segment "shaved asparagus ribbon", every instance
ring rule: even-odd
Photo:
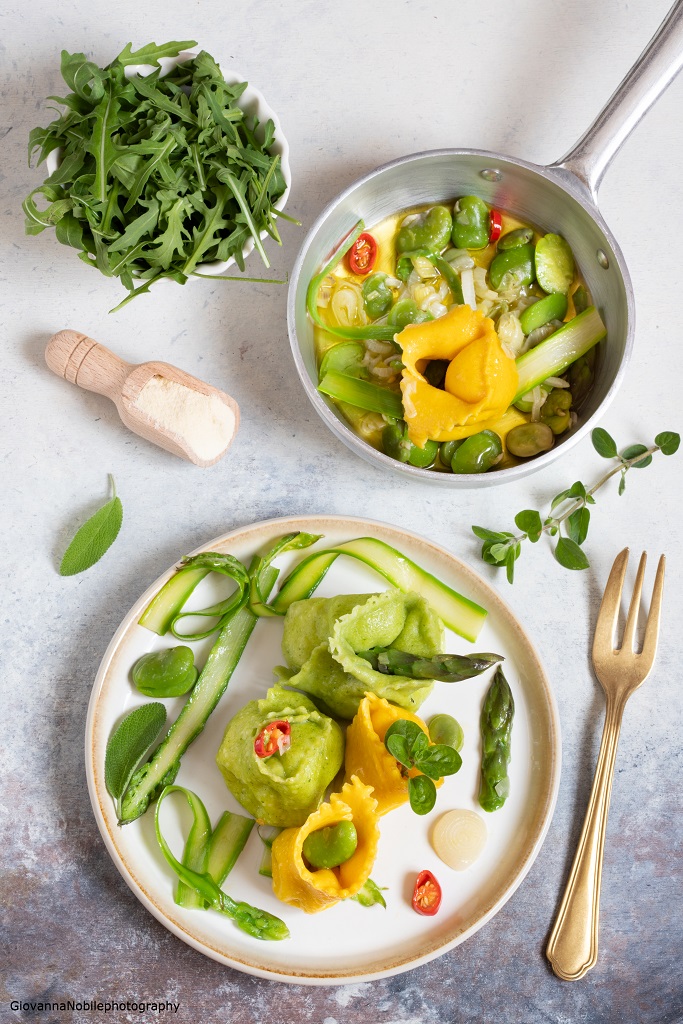
[[[447,627],[472,642],[477,639],[487,615],[486,610],[463,596],[385,542],[369,537],[364,537],[345,542],[333,548],[311,554],[296,566],[284,581],[275,599],[263,608],[251,607],[255,614],[272,614],[283,615],[294,601],[305,599],[313,594],[336,559],[342,554],[358,559],[403,592],[415,591],[425,598]]]
[[[221,913],[231,918],[238,927],[253,937],[264,940],[281,940],[289,937],[289,930],[283,921],[267,912],[243,902],[236,902],[226,893],[220,887],[206,870],[197,870],[187,866],[176,858],[162,834],[159,821],[160,809],[166,797],[176,791],[184,795],[193,814],[193,824],[198,823],[198,829],[205,828],[208,821],[208,815],[202,802],[198,796],[183,787],[172,785],[166,787],[161,794],[157,803],[155,818],[155,830],[158,843],[167,862],[184,884],[197,892],[199,898]]]
[[[169,630],[180,640],[197,640],[202,639],[221,629],[248,602],[250,580],[249,573],[241,561],[229,554],[213,552],[203,552],[198,555],[184,558],[179,569],[152,600],[140,618],[139,623],[162,636]],[[198,584],[211,571],[230,577],[237,584],[237,590],[223,601],[199,611],[182,612],[184,605]],[[187,616],[214,617],[218,620],[211,628],[193,633],[182,633],[177,630],[178,620]]]

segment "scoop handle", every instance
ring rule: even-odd
[[[122,360],[107,348],[86,335],[73,330],[62,330],[51,337],[46,347],[45,356],[48,367],[59,376],[87,390],[104,395],[115,401],[120,397],[124,382],[133,368],[132,365]]]
[[[550,166],[568,171],[580,179],[588,189],[594,202],[604,173],[619,149],[650,107],[673,80],[683,66],[683,0],[677,0],[645,49],[591,125],[567,154]]]

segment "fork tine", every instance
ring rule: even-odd
[[[640,604],[644,576],[647,559],[647,555],[644,551],[641,556],[624,632],[621,648],[626,651],[633,651],[633,644]]]
[[[613,641],[615,628],[620,606],[621,595],[629,557],[629,551],[628,546],[618,554],[613,564],[603,596],[596,625],[593,647],[593,655],[598,657],[607,650],[613,648]]]
[[[662,597],[666,558],[662,555],[659,561],[648,617],[641,656],[643,660],[648,662],[648,672],[654,661],[657,648]]]

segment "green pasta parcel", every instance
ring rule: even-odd
[[[369,662],[357,653],[372,648],[393,648],[423,657],[430,657],[443,651],[444,631],[441,620],[424,598],[415,593],[388,590],[378,594],[348,595],[332,598],[316,598],[293,603],[287,611],[282,646],[289,668],[277,670],[285,684],[309,694],[340,718],[352,720],[366,691],[370,691],[407,710],[416,711],[431,692],[434,681],[387,674],[375,670]]]
[[[260,822],[284,828],[302,825],[310,813],[317,809],[328,786],[341,768],[344,755],[344,741],[341,727],[330,718],[318,711],[312,701],[303,695],[275,686],[269,690],[265,698],[249,702],[228,723],[216,760],[229,789],[242,806]],[[286,724],[289,742],[280,749],[258,752],[257,740],[267,727]]]

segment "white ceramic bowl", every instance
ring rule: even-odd
[[[286,185],[285,191],[275,204],[275,209],[282,210],[288,198],[291,184],[291,173],[289,161],[289,147],[278,116],[269,105],[260,90],[249,84],[240,98],[239,106],[250,117],[257,116],[261,126],[271,119],[275,127],[275,137],[269,152],[280,157],[280,165]],[[159,58],[163,77],[181,63],[197,55],[201,51],[193,49],[180,52],[175,58]],[[232,256],[228,261],[216,261],[199,264],[198,268],[203,275],[214,276],[223,274],[236,262]],[[146,76],[157,69],[152,65],[131,65],[125,68],[126,77],[137,75]],[[57,149],[52,151],[46,158],[46,167],[49,175],[59,166],[61,151]],[[246,77],[233,69],[227,71],[221,67],[225,81],[230,84],[246,81]],[[254,250],[254,239],[250,237],[243,247],[242,251],[245,258]],[[264,229],[260,236],[262,241],[270,236]]]

